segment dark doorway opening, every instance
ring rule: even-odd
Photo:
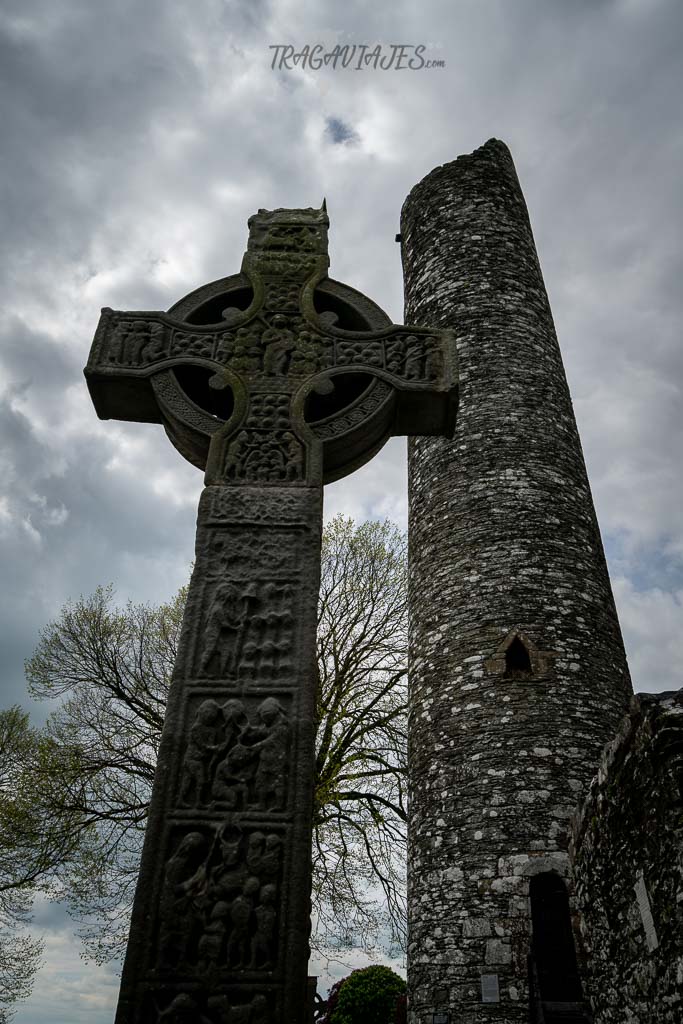
[[[530,884],[530,892],[532,927],[532,957],[534,961],[539,991],[537,994],[544,1003],[580,1003],[583,999],[571,922],[568,894],[564,881],[555,873],[549,872],[532,877]]]

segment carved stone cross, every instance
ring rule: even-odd
[[[367,461],[392,434],[451,434],[456,410],[455,345],[448,332],[392,325],[384,313],[362,294],[327,278],[327,212],[322,209],[260,211],[249,220],[250,235],[240,274],[199,288],[165,313],[103,311],[84,374],[99,417],[162,423],[179,452],[207,473],[199,507],[195,560],[159,754],[115,1024],[306,1024],[316,687],[316,635],[323,483],[341,477]]]

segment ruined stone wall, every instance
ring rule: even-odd
[[[589,962],[589,992],[596,1024],[678,1024],[683,1018],[683,689],[677,693],[643,694],[636,697],[616,739],[608,746],[585,803],[573,824],[572,859],[583,935]]]
[[[450,1010],[452,1024],[527,1021],[526,957],[529,949],[529,876],[544,870],[568,875],[567,836],[569,819],[596,769],[603,744],[614,735],[631,695],[627,666],[568,389],[524,201],[509,151],[494,139],[476,152],[434,170],[411,191],[401,215],[407,322],[455,329],[460,362],[461,400],[455,439],[412,439],[409,446],[411,635],[410,690],[411,810],[409,848],[409,1024],[431,1024],[433,1014]],[[528,660],[511,657],[515,645]]]

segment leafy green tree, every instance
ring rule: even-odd
[[[59,809],[66,819],[79,822],[79,843],[72,856],[64,859],[57,873],[63,897],[77,922],[89,956],[101,963],[124,951],[172,668],[175,660],[187,588],[182,588],[170,603],[154,607],[129,603],[122,610],[113,606],[113,587],[100,587],[91,596],[66,604],[58,618],[43,630],[37,649],[25,667],[32,696],[62,700],[47,722],[48,735],[59,749],[72,751],[74,767],[60,787]]]
[[[353,972],[342,982],[337,995],[334,1007],[329,1015],[329,1024],[395,1024],[397,1008],[399,1001],[406,990],[406,982],[390,968],[380,965],[373,965]]]
[[[404,920],[406,684],[406,539],[390,522],[356,525],[340,516],[328,525],[324,533],[318,631],[319,688],[313,862],[313,914],[318,944],[370,945],[380,937],[400,941]],[[111,586],[66,605],[57,619],[46,626],[25,671],[33,697],[62,701],[46,726],[51,742],[68,753],[69,770],[60,785],[58,808],[79,832],[78,846],[60,869],[60,881],[89,953],[100,962],[120,954],[124,948],[171,674],[177,650],[187,588],[161,607],[131,604],[116,609]]]
[[[29,995],[35,974],[40,965],[43,945],[26,932],[26,925],[30,922],[32,902],[37,889],[46,885],[55,868],[71,857],[78,841],[78,830],[72,817],[57,810],[53,801],[58,788],[68,776],[68,753],[58,749],[46,735],[30,726],[28,713],[16,706],[0,712],[0,1024],[12,1019],[16,1002]]]

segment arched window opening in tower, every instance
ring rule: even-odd
[[[532,675],[532,665],[528,649],[519,636],[515,636],[505,652],[505,670],[504,675],[508,678],[524,678]]]
[[[533,967],[532,973],[538,987],[535,996],[543,1002],[564,1003],[581,1003],[583,996],[579,975],[566,886],[562,878],[552,871],[533,876],[530,883],[530,895],[532,926],[531,956]]]

